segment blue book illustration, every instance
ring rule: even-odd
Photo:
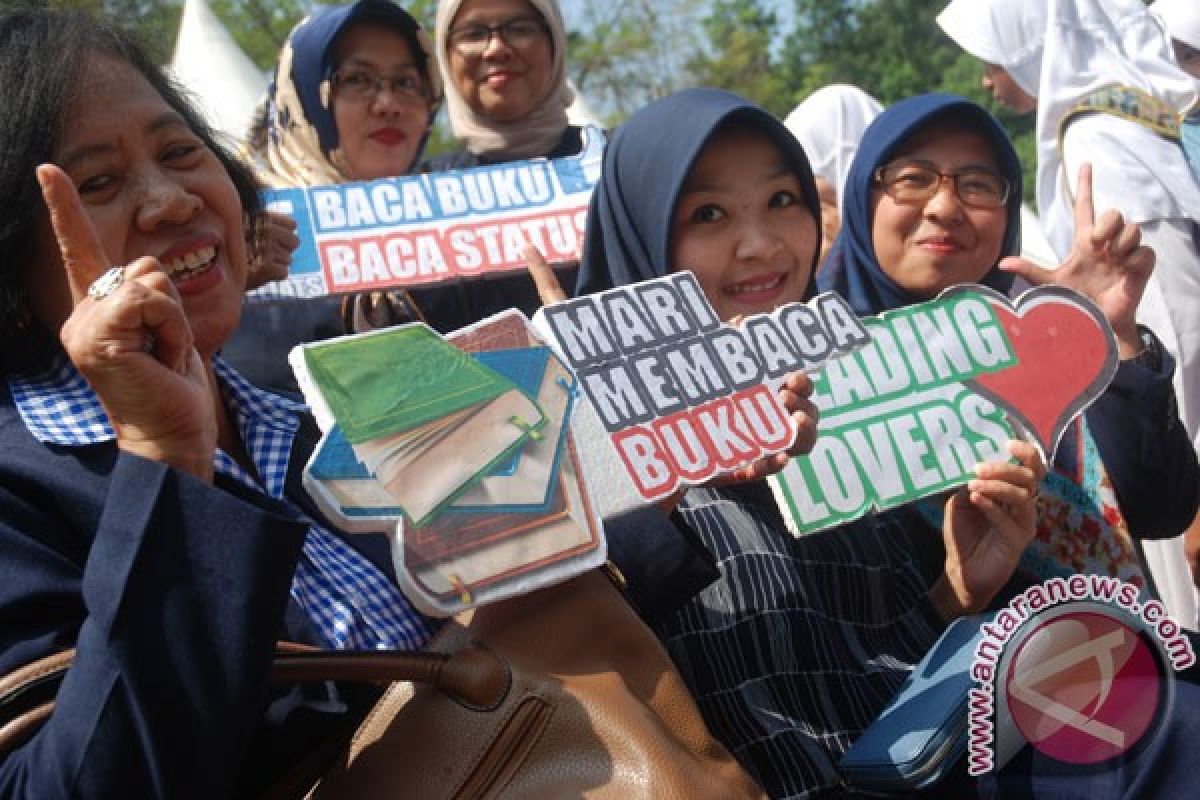
[[[574,379],[566,367],[545,348],[537,348],[544,350],[545,367],[536,397],[547,418],[538,438],[525,443],[521,450],[519,469],[509,474],[493,472],[480,479],[448,506],[446,513],[544,513],[551,505],[561,470],[561,460],[565,449],[575,391]]]
[[[537,398],[546,367],[548,350],[542,347],[486,351],[472,354],[479,362],[509,378],[523,391],[531,397]],[[511,475],[516,472],[521,458],[522,449],[518,449],[508,460],[501,462],[491,474],[496,475]]]

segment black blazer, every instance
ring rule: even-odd
[[[289,600],[289,588],[308,525],[280,503],[219,478],[215,487],[160,464],[120,452],[113,443],[68,448],[44,445],[29,435],[6,388],[0,386],[0,671],[74,645],[78,657],[60,689],[54,714],[35,738],[0,764],[0,797],[225,797],[258,791],[336,727],[363,711],[377,690],[355,692],[317,713],[297,687],[270,687],[267,677],[275,641],[281,637],[314,642],[306,617]],[[293,449],[286,495],[319,519],[298,478],[318,431],[307,419]],[[384,536],[347,538],[359,549],[387,553]],[[378,564],[391,572],[390,558]]]

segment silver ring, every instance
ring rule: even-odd
[[[88,296],[97,300],[106,297],[120,287],[124,281],[125,268],[121,266],[115,266],[110,268],[94,281],[87,289]]]

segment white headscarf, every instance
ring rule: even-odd
[[[1200,49],[1200,0],[1158,0],[1150,6],[1150,10],[1162,18],[1171,37],[1180,41],[1195,49]]]
[[[797,106],[784,120],[784,124],[798,140],[808,157],[814,174],[822,177],[834,187],[840,202],[846,177],[864,131],[869,124],[882,110],[882,106],[876,99],[857,87],[843,84],[834,84],[818,89]]]
[[[463,97],[454,80],[450,68],[448,32],[465,0],[440,0],[436,13],[435,30],[437,61],[443,75],[447,113],[455,136],[463,141],[472,154],[500,156],[506,159],[530,158],[545,155],[557,145],[568,125],[567,110],[575,96],[567,84],[565,63],[566,43],[565,25],[557,0],[526,0],[544,18],[551,38],[552,58],[550,89],[546,97],[523,119],[511,122],[497,122],[474,112]]]
[[[1119,208],[1131,222],[1200,216],[1200,189],[1190,175],[1181,146],[1136,123],[1099,113],[1079,118],[1068,128],[1066,170],[1059,147],[1059,124],[1068,111],[1087,94],[1108,85],[1121,84],[1137,88],[1163,100],[1182,113],[1194,103],[1194,80],[1175,65],[1165,33],[1140,0],[952,0],[937,19],[945,32],[973,56],[1004,68],[1024,91],[1038,100],[1036,130],[1038,154],[1037,200],[1045,231],[1060,260],[1068,254],[1073,236],[1074,217],[1072,201],[1078,166],[1084,160],[1092,160],[1096,209]]]

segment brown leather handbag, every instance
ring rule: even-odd
[[[594,571],[555,586],[475,610],[448,622],[426,651],[417,654],[337,653],[292,648],[276,657],[275,680],[384,680],[393,682],[348,742],[334,742],[279,782],[271,797],[352,798],[409,798],[592,798],[678,800],[761,798],[766,795],[709,732],[695,704],[660,643],[601,572]],[[13,673],[0,680],[0,708],[7,708],[18,686]],[[0,758],[18,741],[0,735]],[[21,683],[28,694],[28,679],[42,672],[30,665]],[[24,725],[23,741],[40,722]]]

